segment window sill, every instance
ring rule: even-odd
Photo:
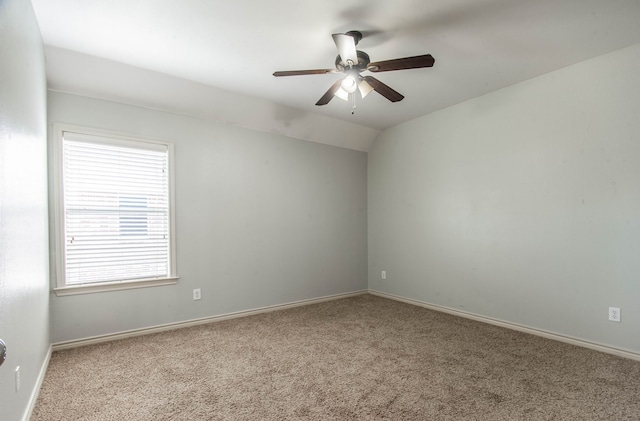
[[[57,297],[64,296],[84,294],[123,290],[161,286],[177,284],[179,277],[171,277],[169,278],[155,279],[128,281],[111,282],[107,283],[87,284],[83,285],[54,288],[53,290]]]

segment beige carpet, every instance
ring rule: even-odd
[[[358,297],[57,352],[53,354],[32,420],[321,420],[376,419],[409,420],[640,420],[640,362],[633,361],[365,294]]]

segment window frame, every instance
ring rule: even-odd
[[[179,278],[177,274],[177,266],[175,224],[175,181],[174,158],[174,143],[165,140],[146,137],[140,137],[124,133],[68,124],[53,123],[53,185],[54,207],[54,271],[53,291],[58,296],[92,293],[176,284]],[[169,174],[168,181],[169,263],[169,276],[161,278],[109,281],[72,285],[67,285],[66,280],[65,216],[64,205],[64,147],[63,143],[65,131],[83,135],[103,137],[111,140],[110,144],[119,143],[136,148],[145,149],[144,144],[160,145],[167,148],[168,156],[168,168]]]

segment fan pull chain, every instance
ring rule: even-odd
[[[352,107],[351,114],[354,115],[355,113],[356,107],[357,109],[356,102],[356,95],[354,92],[352,95],[351,93],[352,101]]]

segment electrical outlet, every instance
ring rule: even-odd
[[[201,298],[201,289],[199,288],[195,289],[193,289],[193,300],[200,300]]]
[[[621,322],[621,312],[620,308],[614,307],[609,307],[609,321],[620,322]]]
[[[15,391],[17,394],[19,390],[21,385],[20,372],[20,366],[17,366],[15,370]]]
[[[387,275],[385,270],[381,271],[381,279],[385,280],[386,278],[387,280]]]

